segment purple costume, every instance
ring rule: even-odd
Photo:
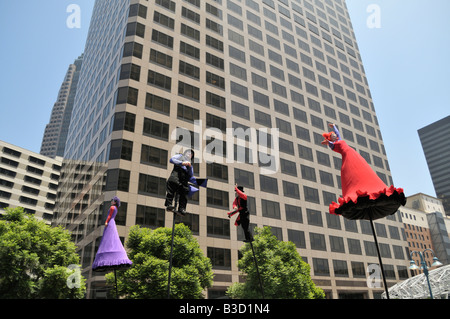
[[[117,206],[111,206],[109,212],[108,218],[107,220],[108,224],[105,228],[92,268],[95,271],[102,271],[126,268],[130,267],[132,263],[128,258],[127,254],[120,240],[115,221],[115,217],[117,214],[118,210]],[[115,198],[114,199],[120,206],[120,201]]]

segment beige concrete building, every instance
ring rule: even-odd
[[[97,0],[92,17],[65,153],[66,159],[55,223],[64,225],[74,232],[83,262],[83,273],[88,279],[88,298],[103,298],[107,289],[103,277],[92,273],[90,269],[103,230],[102,225],[110,198],[116,195],[123,201],[117,220],[119,233],[125,240],[132,225],[138,224],[148,227],[171,226],[173,216],[164,211],[165,182],[171,172],[170,155],[191,146],[196,152],[194,169],[197,177],[209,177],[208,189],[202,189],[188,204],[188,215],[182,219],[189,226],[212,263],[215,274],[214,286],[205,293],[210,298],[223,296],[228,286],[241,279],[237,263],[243,235],[227,217],[234,197],[233,186],[236,182],[244,186],[249,198],[252,226],[269,226],[279,239],[294,242],[304,260],[310,264],[312,279],[327,292],[327,298],[377,298],[383,291],[383,287],[368,288],[369,265],[379,264],[369,221],[350,221],[328,213],[328,204],[340,196],[340,155],[320,144],[328,123],[337,123],[343,138],[365,158],[386,184],[391,185],[392,179],[375,110],[345,2],[340,0],[189,0],[181,1],[159,0]],[[388,284],[393,284],[408,277],[407,244],[399,214],[375,222]],[[249,134],[236,137],[238,129]]]
[[[436,256],[444,265],[448,263],[450,255],[449,224],[450,219],[445,214],[443,200],[421,193],[419,193],[408,197],[407,204],[399,209],[404,225],[405,232],[409,248],[408,257],[414,251],[422,253],[428,267],[432,269],[433,259]],[[422,263],[418,253],[413,253],[413,259],[418,266]],[[414,275],[421,273],[421,270],[415,270],[410,273]],[[433,253],[427,250],[428,249],[433,250]]]
[[[50,158],[5,142],[0,140],[0,213],[1,215],[6,207],[23,207],[27,213],[34,214],[38,219],[42,219],[50,223],[53,217],[53,211],[57,194],[58,185],[62,163],[62,157]]]

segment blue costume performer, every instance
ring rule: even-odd
[[[177,208],[173,206],[173,200],[176,192],[179,196],[179,206],[177,212],[181,215],[185,215],[188,198],[190,191],[189,183],[195,184],[197,183],[192,166],[191,159],[194,158],[194,151],[189,149],[182,154],[177,154],[170,159],[170,163],[175,164],[171,174],[166,183],[166,198],[165,202],[166,210],[171,211]]]

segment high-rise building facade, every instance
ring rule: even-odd
[[[438,198],[442,199],[446,215],[450,215],[450,162],[447,160],[450,155],[450,146],[444,143],[442,145],[436,141],[441,137],[450,134],[450,115],[444,118],[418,130],[419,137],[421,142],[436,194]]]
[[[62,157],[50,158],[5,142],[0,140],[0,215],[5,208],[23,207],[26,212],[50,224],[53,218],[53,212],[57,195],[58,186],[62,163]]]
[[[212,263],[215,273],[214,284],[206,294],[211,298],[223,295],[227,287],[241,278],[237,265],[243,234],[226,215],[233,201],[235,183],[242,184],[249,199],[252,226],[268,226],[279,239],[294,242],[304,260],[310,264],[312,279],[332,298],[360,297],[370,299],[383,293],[382,285],[367,287],[368,265],[379,264],[369,221],[351,221],[328,213],[328,205],[340,195],[340,155],[320,144],[328,123],[337,123],[343,138],[363,156],[386,184],[391,185],[392,179],[373,103],[347,9],[344,0],[151,0],[111,1],[97,0],[93,12],[65,153],[68,160],[63,170],[55,223],[67,226],[73,233],[79,247],[90,298],[102,298],[106,289],[103,276],[91,272],[90,268],[102,234],[107,206],[112,196],[118,196],[122,202],[117,219],[119,235],[125,240],[130,226],[137,224],[153,228],[172,225],[173,215],[164,211],[165,183],[172,169],[169,159],[174,152],[191,147],[195,150],[195,175],[209,178],[208,189],[202,189],[189,202],[183,222],[189,226]],[[408,277],[407,244],[399,213],[375,222],[388,286]]]
[[[59,91],[57,101],[54,105],[51,113],[50,120],[45,129],[40,152],[43,155],[54,158],[57,156],[63,156],[66,142],[68,129],[70,124],[71,115],[79,77],[82,65],[83,55],[81,55],[69,67],[63,82]]]

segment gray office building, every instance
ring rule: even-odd
[[[450,115],[418,130],[419,137],[421,142],[436,194],[443,202],[445,212],[448,217],[450,214],[450,161],[448,160],[450,156],[450,146],[446,143],[438,143],[437,141],[441,138],[450,135]]]
[[[119,235],[126,241],[130,227],[136,224],[149,228],[172,227],[173,215],[164,211],[165,183],[173,168],[168,159],[175,153],[191,147],[195,150],[194,168],[196,176],[209,178],[208,189],[203,188],[190,200],[182,222],[189,226],[204,252],[211,260],[215,275],[213,286],[204,293],[208,299],[223,296],[228,286],[242,279],[237,265],[239,248],[243,245],[243,232],[227,216],[234,198],[234,183],[242,184],[248,197],[252,227],[270,226],[273,233],[281,240],[293,242],[304,260],[311,266],[311,275],[315,283],[324,289],[328,298],[377,298],[383,291],[383,286],[367,286],[368,266],[379,263],[369,222],[348,220],[328,213],[328,205],[340,196],[340,156],[320,143],[329,123],[336,123],[344,139],[363,156],[386,184],[393,183],[374,106],[347,8],[344,0],[97,0],[95,4],[68,135],[54,224],[63,225],[72,231],[82,258],[83,275],[87,278],[88,298],[104,298],[108,289],[102,274],[92,273],[91,266],[103,232],[103,226],[110,199],[117,195],[123,203],[116,219]],[[408,278],[407,244],[400,215],[395,214],[375,222],[388,286]]]

